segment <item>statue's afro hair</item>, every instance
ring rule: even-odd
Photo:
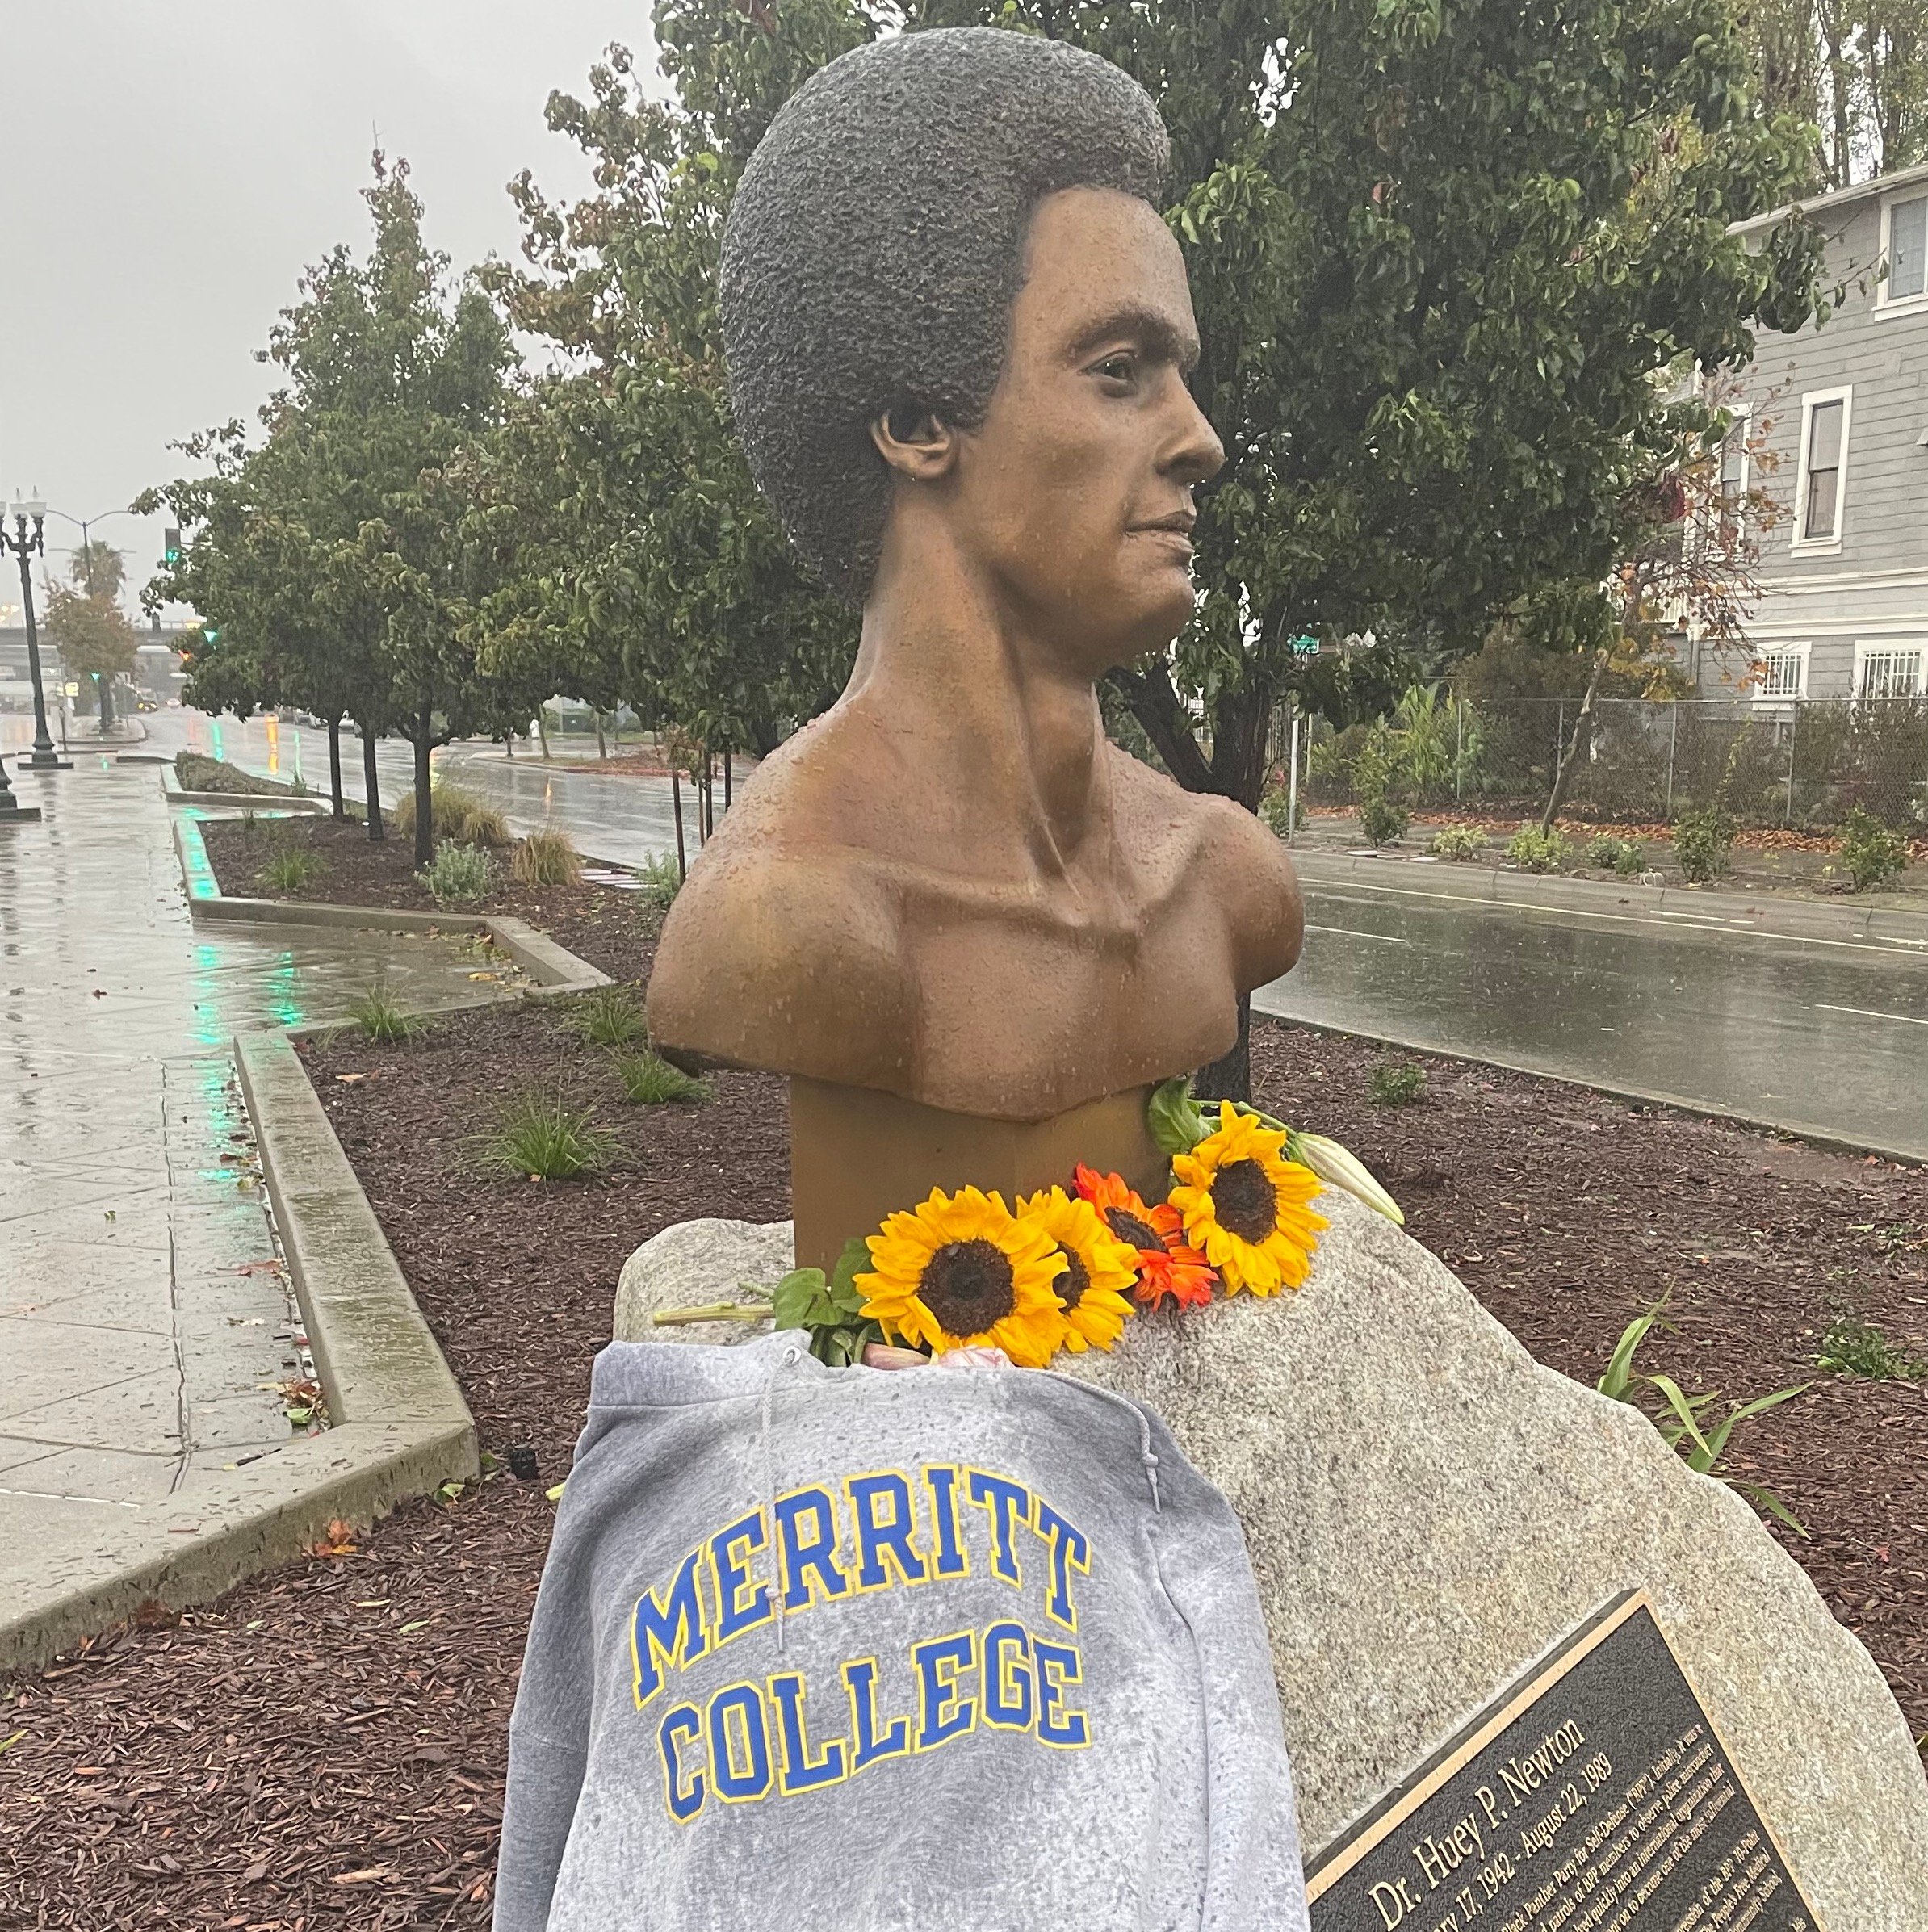
[[[822,69],[780,111],[745,170],[725,228],[721,263],[722,319],[736,421],[754,476],[802,553],[832,590],[853,604],[864,601],[877,566],[888,505],[888,476],[867,426],[884,413],[907,405],[965,429],[981,424],[1006,357],[1010,308],[1022,280],[1025,233],[1037,201],[1074,186],[1114,188],[1155,204],[1168,162],[1169,140],[1155,106],[1138,84],[1102,57],[1060,43],[991,28],[956,28],[897,36],[849,52]]]

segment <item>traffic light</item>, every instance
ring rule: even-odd
[[[180,529],[170,526],[165,529],[163,561],[166,566],[171,568],[178,565],[182,555]]]

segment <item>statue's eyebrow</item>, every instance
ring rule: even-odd
[[[1199,361],[1201,348],[1196,332],[1176,324],[1168,314],[1137,305],[1115,310],[1081,333],[1073,348],[1074,356],[1080,358],[1118,337],[1133,337],[1148,354],[1176,364],[1183,373],[1189,375]]]

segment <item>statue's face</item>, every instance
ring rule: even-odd
[[[1185,379],[1198,354],[1197,332],[1182,256],[1167,228],[1144,202],[1114,191],[1080,188],[1054,193],[1038,204],[1028,236],[1027,277],[1014,303],[1007,363],[982,426],[960,437],[953,502],[958,533],[1024,628],[1089,677],[1169,643],[1192,613],[1192,488],[1221,467],[1223,448],[1190,395]]]

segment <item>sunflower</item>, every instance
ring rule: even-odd
[[[1125,1297],[1135,1288],[1138,1255],[1132,1247],[1113,1235],[1091,1203],[1056,1186],[1017,1201],[1019,1221],[1042,1225],[1066,1260],[1067,1268],[1053,1285],[1069,1326],[1062,1346],[1079,1353],[1088,1346],[1109,1350],[1132,1310]]]
[[[1136,1251],[1138,1276],[1136,1298],[1142,1303],[1155,1306],[1168,1294],[1183,1308],[1209,1302],[1215,1280],[1205,1255],[1184,1243],[1180,1215],[1168,1205],[1150,1206],[1116,1173],[1102,1176],[1080,1163],[1075,1171],[1076,1193],[1092,1206],[1113,1236]]]
[[[1181,1215],[1187,1237],[1203,1250],[1232,1292],[1247,1291],[1264,1297],[1304,1282],[1318,1232],[1330,1224],[1308,1205],[1321,1189],[1318,1179],[1307,1167],[1283,1158],[1285,1135],[1266,1128],[1228,1102],[1221,1102],[1218,1126],[1188,1153],[1174,1155],[1171,1205]]]
[[[979,1343],[1000,1347],[1016,1366],[1042,1367],[1063,1343],[1068,1326],[1054,1285],[1067,1268],[1051,1234],[1038,1222],[1021,1222],[1012,1215],[1000,1195],[967,1186],[952,1196],[936,1189],[915,1211],[893,1213],[867,1243],[874,1272],[857,1273],[854,1284],[866,1296],[863,1314],[878,1321],[892,1339],[901,1337],[937,1353]]]

